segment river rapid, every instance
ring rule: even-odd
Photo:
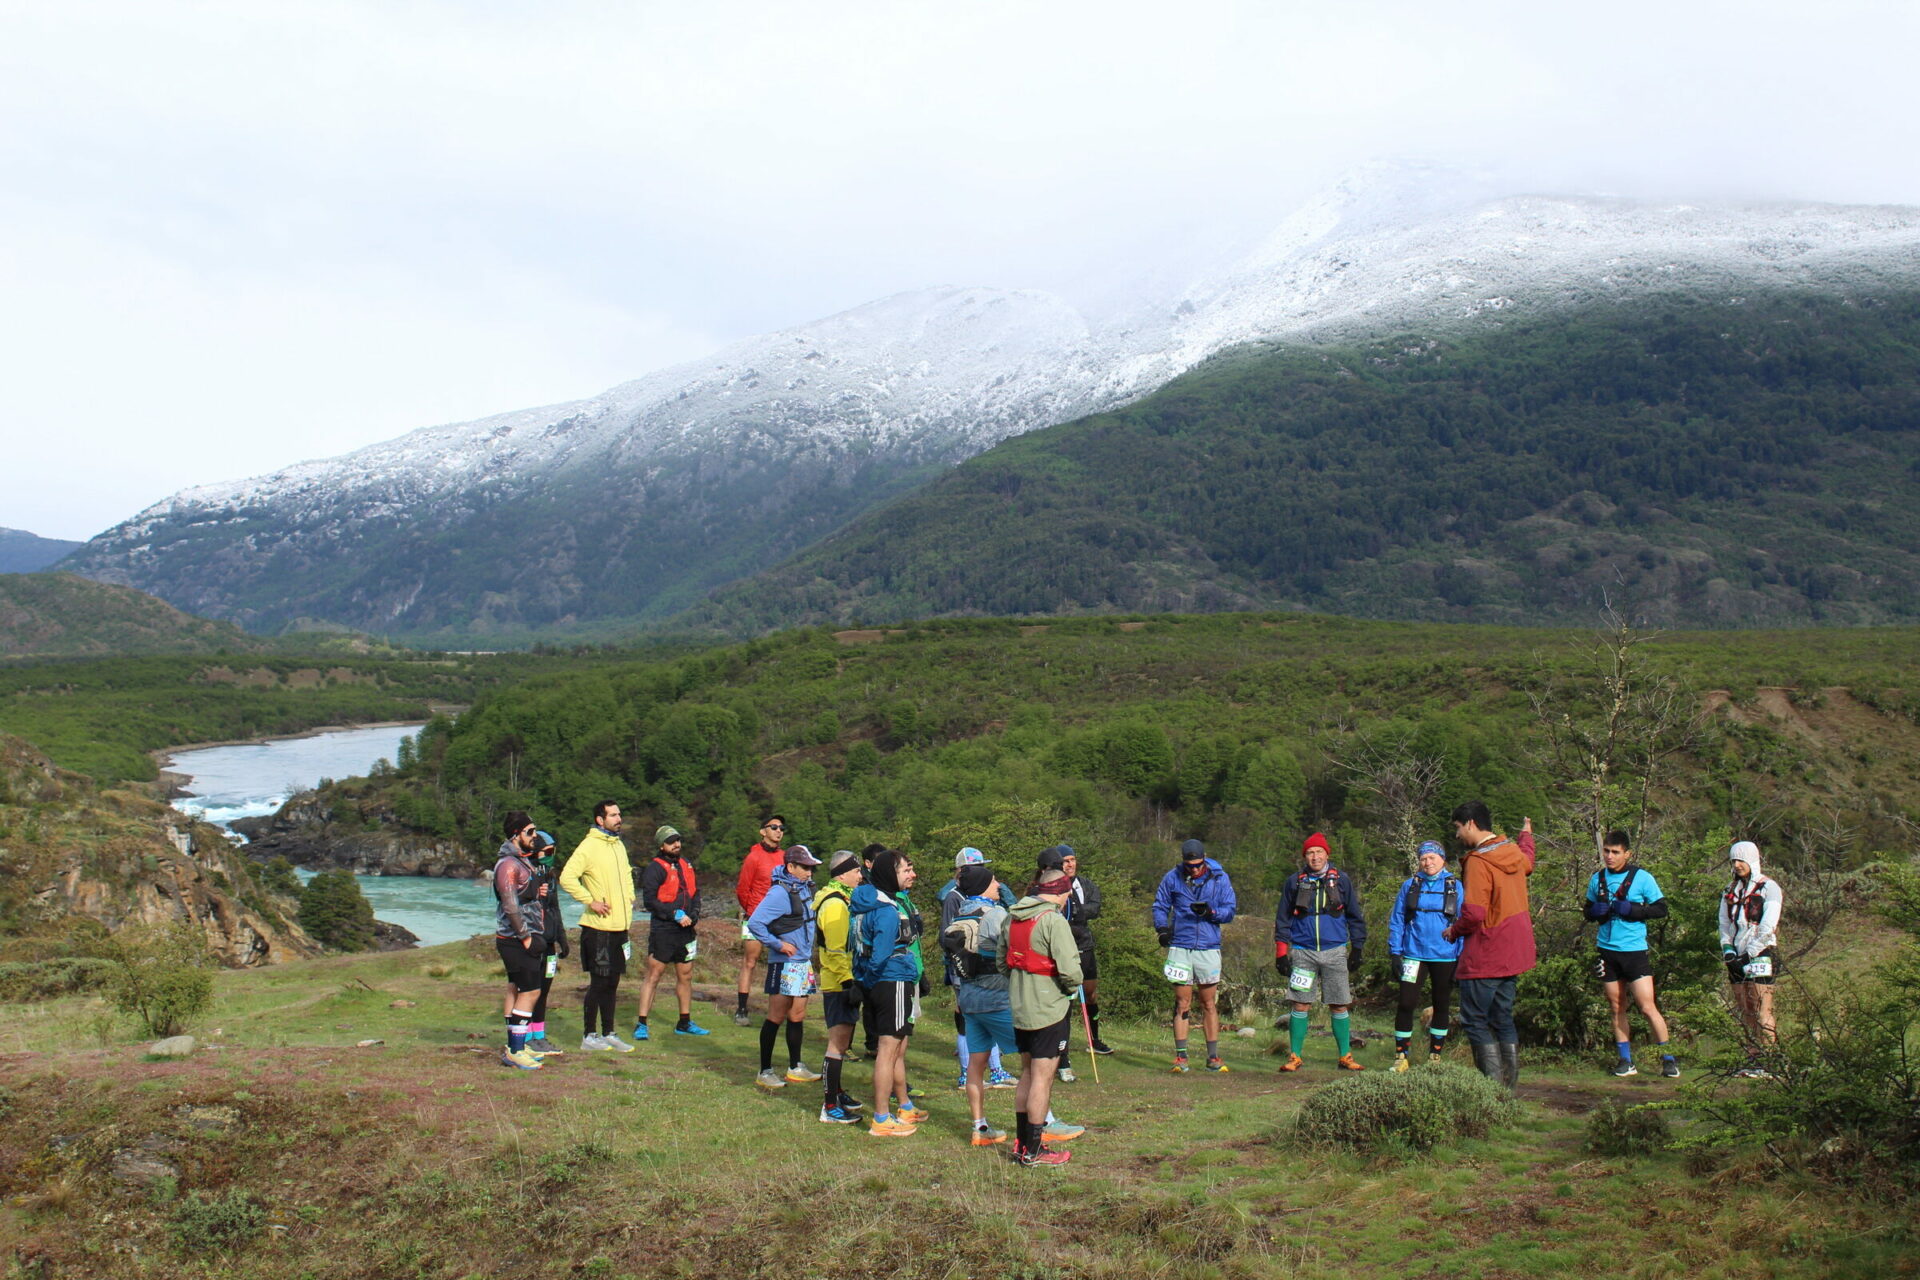
[[[419,724],[324,731],[306,736],[176,751],[167,759],[166,770],[184,776],[184,794],[171,802],[176,808],[226,829],[236,841],[244,840],[227,825],[240,818],[271,815],[295,793],[314,787],[322,780],[366,775],[378,760],[393,760],[402,740],[418,732]],[[491,890],[484,881],[414,876],[358,876],[358,881],[377,918],[404,927],[429,946],[493,930],[494,907]],[[304,882],[314,873],[301,869],[298,874]]]

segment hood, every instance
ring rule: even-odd
[[[875,886],[863,883],[852,891],[849,901],[850,912],[855,915],[865,914],[877,909],[887,901]]]
[[[814,887],[813,882],[809,879],[802,879],[789,873],[784,865],[772,871],[771,882],[787,885],[797,889],[810,890]]]
[[[1520,874],[1526,873],[1529,869],[1527,860],[1516,841],[1505,837],[1497,837],[1495,842],[1472,851],[1468,856],[1484,859],[1489,865],[1502,872]]]
[[[1027,896],[1018,900],[1009,912],[1014,920],[1027,920],[1049,911],[1059,910],[1053,904],[1035,896]]]
[[[533,859],[518,847],[511,838],[502,844],[496,858],[514,857],[532,865]]]
[[[1748,863],[1756,880],[1762,875],[1761,855],[1757,845],[1750,841],[1740,841],[1733,844],[1728,855],[1729,864],[1736,859]]]

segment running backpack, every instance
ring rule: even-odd
[[[1623,871],[1621,881],[1617,888],[1611,891],[1607,890],[1604,871],[1600,873],[1598,879],[1599,897],[1604,898],[1610,896],[1616,901],[1626,901],[1628,893],[1639,871],[1637,864],[1629,864]]]
[[[784,889],[788,897],[788,911],[768,922],[765,928],[776,937],[781,937],[794,931],[814,918],[810,904],[798,894],[791,885],[776,885],[773,887]]]
[[[1059,970],[1052,957],[1034,949],[1032,940],[1035,927],[1041,917],[1035,916],[1011,923],[1007,937],[1007,963],[1010,968],[1041,976],[1056,976]]]
[[[1757,877],[1750,881],[1744,882],[1748,887],[1746,894],[1741,892],[1742,881],[1737,880],[1730,883],[1724,897],[1729,919],[1735,919],[1743,912],[1748,923],[1757,925],[1763,920],[1765,909],[1763,887],[1767,881],[1764,877]]]
[[[1449,923],[1457,918],[1459,903],[1459,879],[1449,874],[1443,882],[1443,904],[1439,911]],[[1419,912],[1433,910],[1419,905],[1420,899],[1424,896],[1419,890],[1419,877],[1412,877],[1405,883],[1404,916],[1406,924],[1411,925]]]
[[[1346,911],[1345,882],[1337,868],[1330,867],[1317,882],[1305,872],[1296,874],[1291,915],[1302,916],[1315,914],[1340,915]],[[1323,902],[1316,892],[1317,886],[1324,886],[1326,891]]]
[[[957,916],[943,932],[941,938],[942,947],[952,961],[956,971],[963,980],[973,980],[995,973],[997,969],[994,954],[980,950],[982,926],[986,923],[984,913]]]
[[[850,946],[856,975],[876,967],[872,959],[872,918],[882,909],[891,909],[899,919],[899,928],[894,947],[888,959],[904,954],[914,947],[918,935],[912,933],[910,922],[919,918],[902,911],[898,903],[886,894],[879,894],[881,905],[856,917],[849,915],[852,922]]]

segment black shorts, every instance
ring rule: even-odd
[[[1079,957],[1083,981],[1094,981],[1098,979],[1098,967],[1096,954],[1093,948],[1090,946],[1079,951]]]
[[[681,964],[690,962],[687,953],[688,946],[696,939],[695,930],[677,925],[656,922],[651,925],[648,940],[648,955],[653,959],[665,964]]]
[[[826,1027],[855,1025],[860,1019],[861,991],[858,985],[850,982],[840,991],[825,991],[822,995],[823,1020]]]
[[[1776,947],[1768,947],[1761,952],[1759,956],[1771,959],[1773,972],[1765,976],[1750,976],[1747,972],[1748,958],[1740,958],[1726,962],[1729,982],[1733,985],[1773,986],[1780,967]]]
[[[1596,970],[1602,983],[1631,983],[1642,978],[1651,978],[1653,974],[1648,950],[1618,951],[1604,949],[1599,950]]]
[[[496,937],[496,946],[509,982],[517,991],[538,991],[545,981],[546,948],[543,939],[536,939],[533,947],[529,949],[518,939]]]
[[[868,999],[875,1011],[875,1034],[880,1037],[904,1038],[911,1035],[914,1025],[914,1008],[917,996],[917,983],[900,981],[883,981],[867,986],[866,991]]]
[[[590,975],[603,978],[621,976],[625,971],[626,965],[624,948],[629,940],[626,932],[594,929],[583,925],[580,930],[579,956],[582,969]]]
[[[1063,1055],[1067,1048],[1071,1018],[1071,1011],[1068,1016],[1049,1026],[1034,1030],[1015,1029],[1015,1041],[1020,1053],[1036,1059],[1056,1059]]]

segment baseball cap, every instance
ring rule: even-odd
[[[812,867],[821,865],[821,861],[805,844],[798,844],[787,847],[782,858],[785,863]]]
[[[978,849],[971,846],[960,848],[955,857],[953,865],[957,869],[961,867],[975,865],[991,865],[991,861]]]
[[[671,825],[662,825],[655,830],[654,841],[656,847],[663,847],[671,841],[681,838],[681,833]]]

